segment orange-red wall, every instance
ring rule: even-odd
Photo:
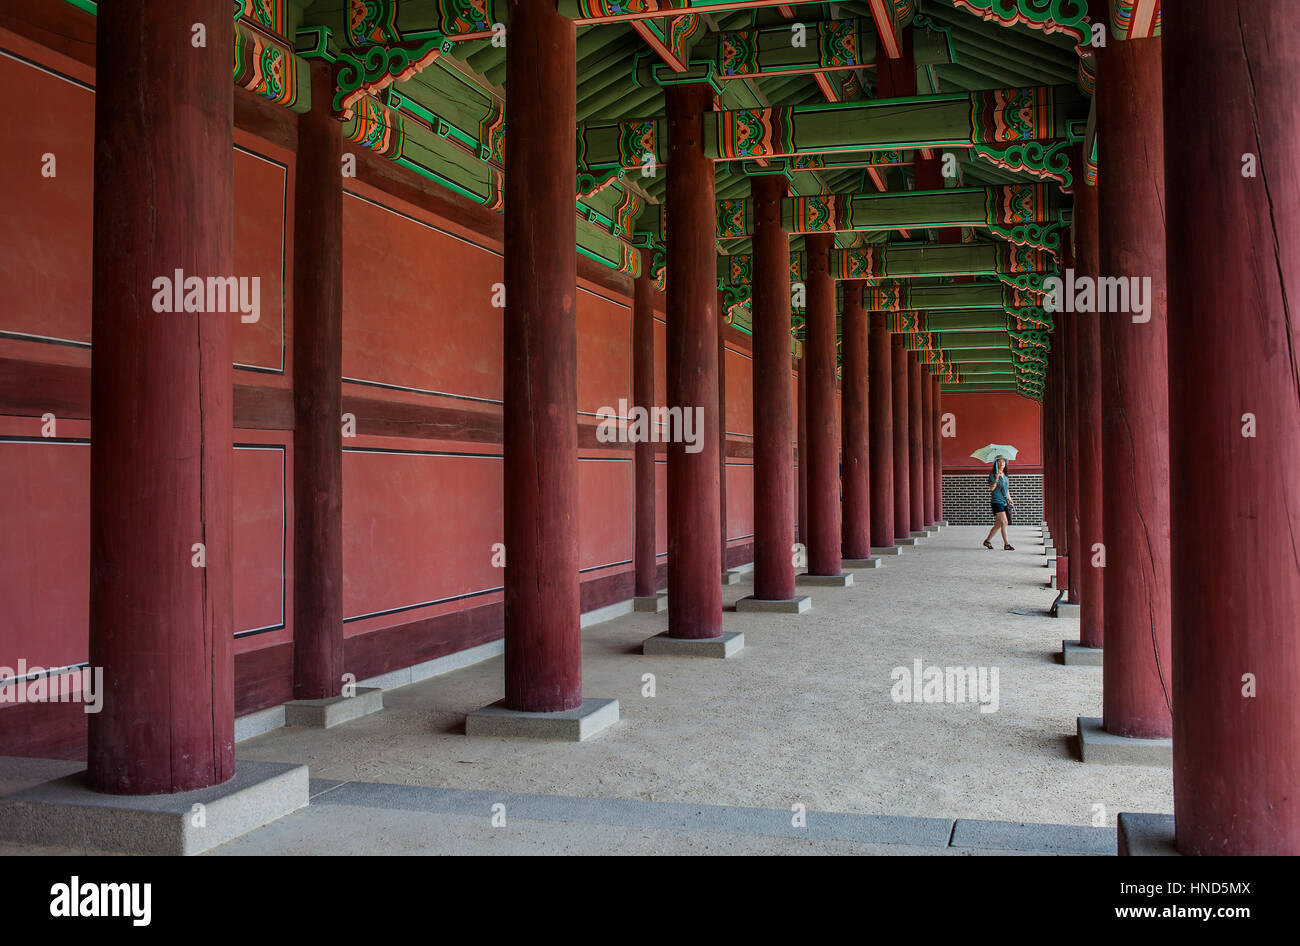
[[[344,411],[356,410],[357,436],[344,439],[344,562],[345,664],[361,678],[499,638],[502,571],[493,564],[494,545],[502,540],[500,411],[503,313],[492,305],[493,285],[503,280],[500,241],[354,180],[344,201]],[[37,374],[62,366],[85,391],[82,403],[56,416],[57,437],[43,437],[40,406],[0,407],[0,518],[7,530],[0,548],[0,665],[61,666],[85,661],[88,654],[90,269],[92,191],[93,69],[0,29],[0,46],[31,62],[0,55],[0,83],[20,101],[40,102],[42,107],[0,115],[0,201],[6,209],[0,249],[0,363]],[[292,151],[237,129],[234,155],[236,274],[261,277],[261,320],[250,325],[235,319],[235,556],[236,708],[242,714],[289,698],[293,608],[292,301],[294,157]],[[578,295],[579,538],[584,610],[632,597],[633,491],[632,446],[596,441],[597,410],[631,398],[632,357],[630,297],[582,278]],[[747,405],[748,355],[739,345],[727,358],[734,380],[731,428],[742,442],[753,430]],[[750,533],[748,461],[741,459],[728,477],[734,497],[733,536]],[[664,326],[656,322],[656,403],[665,402]],[[663,464],[658,465],[659,551],[667,554]],[[53,750],[4,735],[16,727],[0,727],[0,752]],[[41,155],[56,154],[58,177],[41,178]]]
[[[1012,466],[1018,473],[1042,471],[1041,404],[1015,393],[991,392],[945,393],[942,398],[942,413],[950,416],[954,436],[942,441],[944,472],[956,472],[983,469],[988,465],[969,457],[973,451],[990,443],[1010,445],[1019,449],[1018,457]]]

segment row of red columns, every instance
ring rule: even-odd
[[[1091,272],[1152,278],[1151,319],[1077,318],[1055,356],[1066,383],[1052,389],[1065,411],[1055,437],[1067,445],[1050,491],[1064,538],[1072,506],[1080,509],[1074,555],[1099,573],[1080,580],[1085,610],[1105,628],[1105,727],[1126,736],[1173,735],[1178,846],[1186,853],[1295,853],[1300,847],[1297,783],[1300,641],[1286,632],[1300,604],[1295,549],[1300,428],[1293,354],[1300,342],[1285,288],[1300,279],[1300,193],[1286,170],[1300,154],[1292,101],[1300,68],[1285,52],[1300,45],[1300,28],[1280,0],[1223,3],[1189,0],[1165,18],[1165,39],[1115,42],[1099,54],[1098,113],[1102,170],[1095,214],[1081,194],[1078,264]],[[89,718],[89,780],[100,791],[166,793],[221,783],[233,775],[231,320],[192,314],[155,315],[141,304],[156,273],[231,271],[231,99],[228,10],[217,0],[178,0],[161,11],[125,0],[99,12],[93,290],[90,662],[105,668],[105,709]],[[544,0],[517,0],[506,69],[513,109],[505,163],[529,173],[506,175],[504,423],[506,706],[530,712],[570,708],[581,702],[577,528],[576,343],[572,136],[576,74],[573,23]],[[327,552],[297,574],[295,694],[335,693],[343,638],[337,603],[339,286],[328,279],[298,296],[299,311],[314,307],[295,333],[297,542],[318,541]],[[719,429],[717,306],[713,283],[713,168],[702,150],[701,117],[712,105],[706,86],[670,88],[668,368],[670,404],[703,408],[706,430]],[[868,333],[869,405],[851,405],[875,421],[868,443],[871,541],[902,538],[935,518],[938,476],[934,382],[873,314]],[[669,445],[670,633],[687,638],[720,634],[720,438],[705,437],[699,454]],[[792,593],[780,551],[792,525],[788,296],[778,278],[755,286],[757,481],[774,484],[772,510],[756,518],[773,596]],[[808,538],[818,569],[838,573],[841,533],[834,379],[833,282],[815,259],[809,274],[808,412]],[[341,223],[336,131],[302,121],[295,286],[307,266],[339,262]],[[787,272],[772,222],[754,248]],[[216,32],[197,54],[187,40],[194,21]],[[1162,83],[1179,88],[1197,80],[1201,96],[1161,98]],[[860,429],[850,439],[855,479],[863,456]],[[1242,152],[1256,153],[1258,175],[1242,174]],[[1204,115],[1216,116],[1216,143],[1203,140]],[[1104,566],[1086,556],[1098,535]],[[855,481],[854,530],[862,526]],[[653,573],[638,561],[638,584]]]
[[[1161,38],[1118,41],[1099,51],[1096,98],[1099,174],[1096,188],[1086,186],[1076,157],[1075,275],[1150,278],[1149,313],[1065,313],[1048,388],[1048,510],[1053,532],[1070,544],[1070,597],[1079,599],[1082,644],[1103,649],[1103,712],[1106,731],[1128,737],[1172,738],[1176,844],[1184,854],[1293,854],[1300,851],[1300,804],[1293,789],[1300,779],[1300,699],[1291,683],[1300,672],[1300,639],[1288,631],[1300,606],[1300,569],[1292,538],[1300,525],[1296,470],[1300,467],[1300,382],[1293,353],[1300,348],[1300,330],[1287,302],[1287,284],[1300,280],[1300,188],[1286,171],[1300,155],[1293,100],[1300,66],[1284,52],[1300,42],[1300,28],[1281,0],[1190,0],[1165,13]],[[1163,95],[1196,83],[1198,96]]]

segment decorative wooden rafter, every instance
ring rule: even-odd
[[[1055,261],[1046,251],[1004,243],[986,242],[949,244],[929,243],[877,244],[832,250],[830,269],[834,279],[892,280],[958,276],[992,276],[1007,285],[1025,292],[1042,293],[1043,280],[1058,273]],[[723,284],[738,285],[751,283],[753,259],[748,253],[719,257],[718,276]],[[803,266],[803,253],[791,253],[793,263]]]
[[[1021,25],[1047,33],[1063,33],[1074,39],[1077,44],[1082,43],[1089,34],[1087,0],[947,0],[952,7],[973,13],[984,19],[1007,27]]]
[[[980,227],[1011,243],[1057,253],[1060,246],[1061,213],[1054,211],[1047,185],[1029,183],[985,188],[954,188],[945,190],[874,194],[822,195],[787,198],[783,201],[783,228],[792,233],[876,232],[934,227]],[[720,240],[748,238],[753,232],[752,209],[749,198],[731,198],[717,202],[717,235]]]
[[[895,99],[725,110],[711,113],[704,122],[704,152],[717,161],[771,159],[835,152],[1021,144],[1030,141],[1054,141],[1068,137],[1069,122],[1082,107],[1082,99],[1073,85],[996,90]],[[578,129],[578,164],[584,170],[608,167],[639,168],[650,154],[661,167],[666,156],[662,118],[652,117],[611,123],[584,123]]]
[[[1112,35],[1119,40],[1158,37],[1161,31],[1161,0],[1111,0],[1110,5]]]

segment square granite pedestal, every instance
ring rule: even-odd
[[[1080,666],[1103,666],[1103,648],[1088,647],[1084,646],[1077,640],[1062,640],[1062,662],[1067,665]]]
[[[1052,616],[1061,619],[1070,619],[1079,620],[1081,605],[1077,603],[1071,603],[1063,601],[1059,601],[1054,606]]]
[[[811,596],[803,595],[790,599],[760,599],[753,596],[747,596],[738,600],[735,605],[737,612],[764,613],[791,613],[798,614],[805,613],[811,610]]]
[[[742,632],[724,632],[721,636],[710,638],[678,638],[669,636],[667,631],[645,640],[642,645],[642,654],[648,656],[682,656],[691,657],[730,658],[744,648],[744,636]]]
[[[872,547],[871,551],[873,556],[890,555],[902,555],[902,546],[895,545],[884,547]]]
[[[638,612],[663,613],[667,611],[667,598],[666,593],[661,593],[654,596],[638,596],[633,599],[634,611]]]
[[[1120,812],[1117,818],[1117,855],[1122,856],[1181,856],[1176,846],[1174,816],[1169,814],[1135,813]]]
[[[123,854],[158,855],[189,855],[202,853],[308,806],[308,767],[301,765],[238,760],[234,777],[217,786],[173,794],[133,796],[104,794],[88,788],[85,771],[42,782],[0,797],[0,840],[27,845],[84,849]]]
[[[294,700],[284,704],[285,716],[285,727],[328,728],[383,710],[383,689],[376,687],[357,687],[353,696],[313,700]]]
[[[1077,731],[1081,760],[1086,763],[1156,766],[1172,768],[1172,739],[1124,737],[1112,734],[1104,730],[1102,718],[1086,717],[1077,717]]]
[[[842,567],[849,569],[880,568],[884,563],[880,558],[874,557],[863,559],[846,559],[842,561]]]
[[[796,584],[810,586],[847,587],[853,585],[853,574],[849,572],[843,572],[838,575],[816,575],[805,573],[796,576]]]
[[[502,700],[466,715],[465,736],[547,739],[561,741],[584,741],[618,722],[620,714],[618,700],[584,698],[581,704],[574,709],[552,712],[529,712],[506,709]]]

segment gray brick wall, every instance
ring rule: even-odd
[[[943,501],[944,517],[951,525],[990,525],[992,521],[987,473],[943,475]],[[1015,505],[1010,518],[1013,525],[1038,525],[1043,519],[1043,479],[1041,474],[1017,474],[1013,472],[1009,477],[1010,495]]]

